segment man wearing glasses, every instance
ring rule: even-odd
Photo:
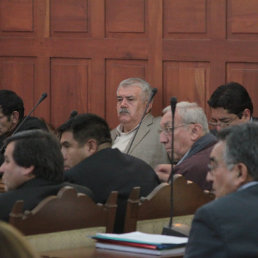
[[[211,119],[209,124],[216,134],[216,132],[226,127],[233,125],[249,122],[250,120],[252,121],[253,106],[252,101],[247,91],[241,84],[235,82],[231,82],[224,85],[219,86],[213,93],[208,101],[208,103],[211,109]]]
[[[257,242],[258,222],[258,158],[258,123],[246,123],[221,130],[218,134],[219,141],[212,150],[210,157],[209,172],[206,179],[213,183],[213,189],[217,199],[201,207],[195,214],[184,258],[203,257],[215,258],[220,257],[246,257],[258,257],[258,246]]]
[[[209,133],[207,118],[202,108],[195,103],[185,102],[179,102],[176,106],[174,125],[174,155],[173,159],[176,164],[174,172],[182,175],[188,180],[192,181],[199,185],[202,189],[211,190],[211,184],[205,180],[208,170],[207,166],[209,161],[209,155],[214,145],[217,141],[215,136]],[[170,157],[171,157],[172,149],[171,143],[172,139],[172,117],[170,105],[163,110],[164,114],[160,123],[161,130],[160,135],[160,142],[163,143]],[[155,170],[161,181],[168,181],[171,170],[171,165],[165,164],[159,164]]]

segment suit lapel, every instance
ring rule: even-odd
[[[151,114],[147,114],[144,119],[140,127],[133,143],[129,153],[127,154],[131,154],[135,148],[145,137],[149,132],[150,130],[150,126],[153,122],[153,116]],[[129,147],[131,142],[130,141],[126,148],[125,153],[127,153]]]

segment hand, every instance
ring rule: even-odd
[[[155,169],[155,171],[161,182],[167,182],[169,178],[171,171],[171,164],[159,164]]]

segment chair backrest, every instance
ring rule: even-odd
[[[102,226],[106,226],[106,232],[112,232],[114,224],[117,205],[117,192],[112,192],[107,200],[106,204],[96,204],[91,198],[86,195],[81,193],[77,193],[75,189],[69,186],[66,186],[59,190],[57,196],[50,196],[41,201],[32,211],[23,211],[24,201],[17,201],[14,205],[9,217],[9,222],[26,235],[30,235],[62,231],[92,227]]]
[[[149,220],[153,219],[166,218],[170,217],[171,211],[171,185],[167,183],[162,183],[154,189],[147,197],[140,197],[140,187],[135,187],[132,191],[128,200],[127,205],[125,223],[124,232],[129,232],[137,230],[137,222],[143,220]],[[208,192],[204,192],[198,185],[190,181],[188,181],[182,176],[177,175],[173,182],[173,216],[177,216],[190,215],[194,214],[197,209],[204,204],[214,199],[214,195]]]

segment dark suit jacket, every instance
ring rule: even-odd
[[[141,186],[141,196],[146,196],[160,183],[156,174],[152,168],[145,162],[139,159],[121,152],[117,149],[107,148],[97,152],[84,160],[70,170],[65,172],[65,180],[74,183],[80,184],[89,188],[92,190],[95,197],[95,201],[98,202],[105,203],[111,191],[119,191],[118,200],[119,204],[117,216],[116,223],[120,224],[115,226],[117,232],[121,232],[123,227],[124,213],[127,199],[133,187],[137,186]]]
[[[18,200],[24,200],[24,210],[30,210],[34,208],[39,202],[48,196],[52,195],[56,195],[61,188],[67,185],[74,187],[78,192],[84,193],[92,197],[91,191],[85,187],[77,185],[66,183],[57,184],[53,182],[40,178],[35,178],[28,181],[16,189],[0,194],[0,219],[5,221],[9,221],[9,214],[14,204]]]
[[[211,190],[211,183],[206,181],[206,177],[208,170],[209,156],[212,149],[217,141],[215,137],[211,134],[207,134],[201,138],[193,145],[186,158],[179,164],[175,166],[175,174],[179,174],[183,175],[186,179],[194,182],[199,185],[202,189],[207,190]]]
[[[258,197],[258,184],[247,188],[227,195],[203,206],[196,212],[192,225],[188,244],[186,250],[185,257],[188,258],[214,258],[225,258],[223,257],[232,258],[258,258]]]

